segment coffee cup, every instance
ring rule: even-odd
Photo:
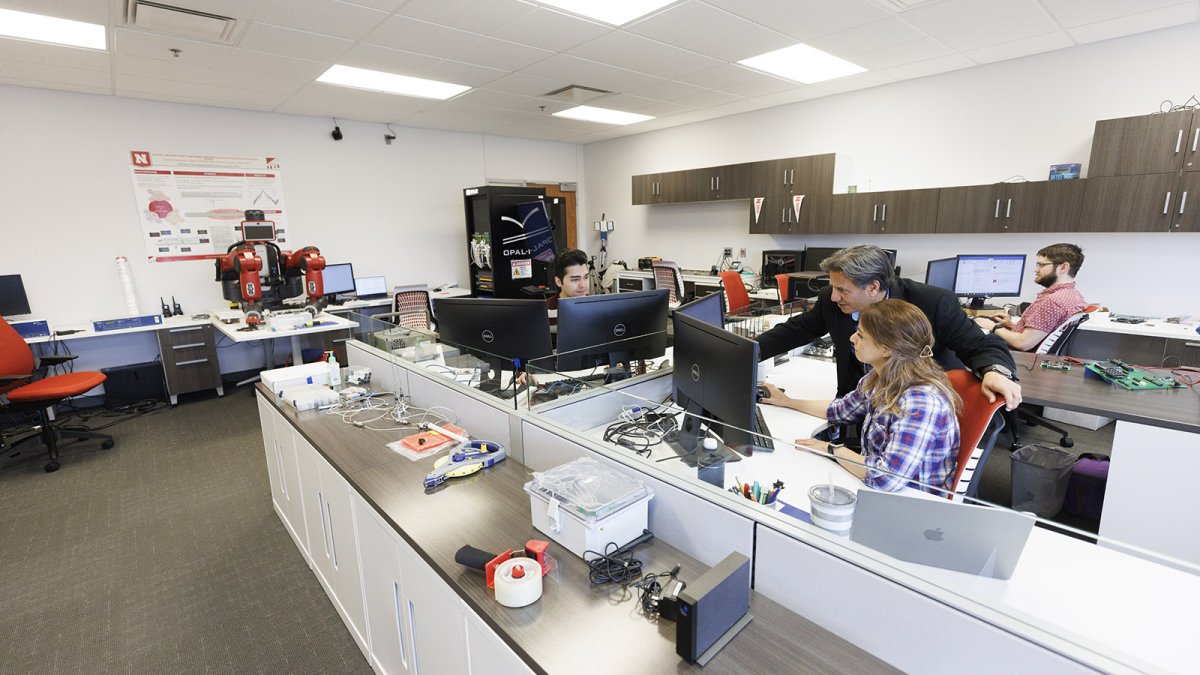
[[[826,530],[842,536],[849,536],[857,497],[855,492],[843,487],[827,484],[820,484],[810,487],[808,493],[810,504],[810,516],[813,524]]]

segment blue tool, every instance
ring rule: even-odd
[[[461,445],[451,453],[438,459],[435,464],[435,468],[423,479],[424,488],[432,488],[444,483],[447,479],[466,476],[491,466],[506,458],[507,454],[505,448],[501,444],[490,441],[472,440]]]

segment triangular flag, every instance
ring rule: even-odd
[[[758,223],[761,212],[762,205],[765,198],[761,197],[758,197],[753,199],[754,205],[754,211],[755,223]]]

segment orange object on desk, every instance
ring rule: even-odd
[[[411,435],[402,439],[403,445],[415,451],[424,452],[439,447],[444,444],[454,440],[435,431],[426,431],[420,433]],[[443,426],[446,430],[459,435],[465,435],[465,430],[453,425],[447,424]]]

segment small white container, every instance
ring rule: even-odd
[[[851,530],[855,506],[857,499],[856,494],[847,488],[825,484],[820,484],[811,486],[808,492],[810,503],[810,516],[813,523],[821,528],[841,536],[849,536]]]
[[[578,556],[583,557],[585,551],[603,552],[609,542],[621,546],[641,535],[648,525],[648,504],[654,494],[641,480],[627,476],[590,458],[583,458],[535,475],[524,487],[530,498],[533,526]]]

